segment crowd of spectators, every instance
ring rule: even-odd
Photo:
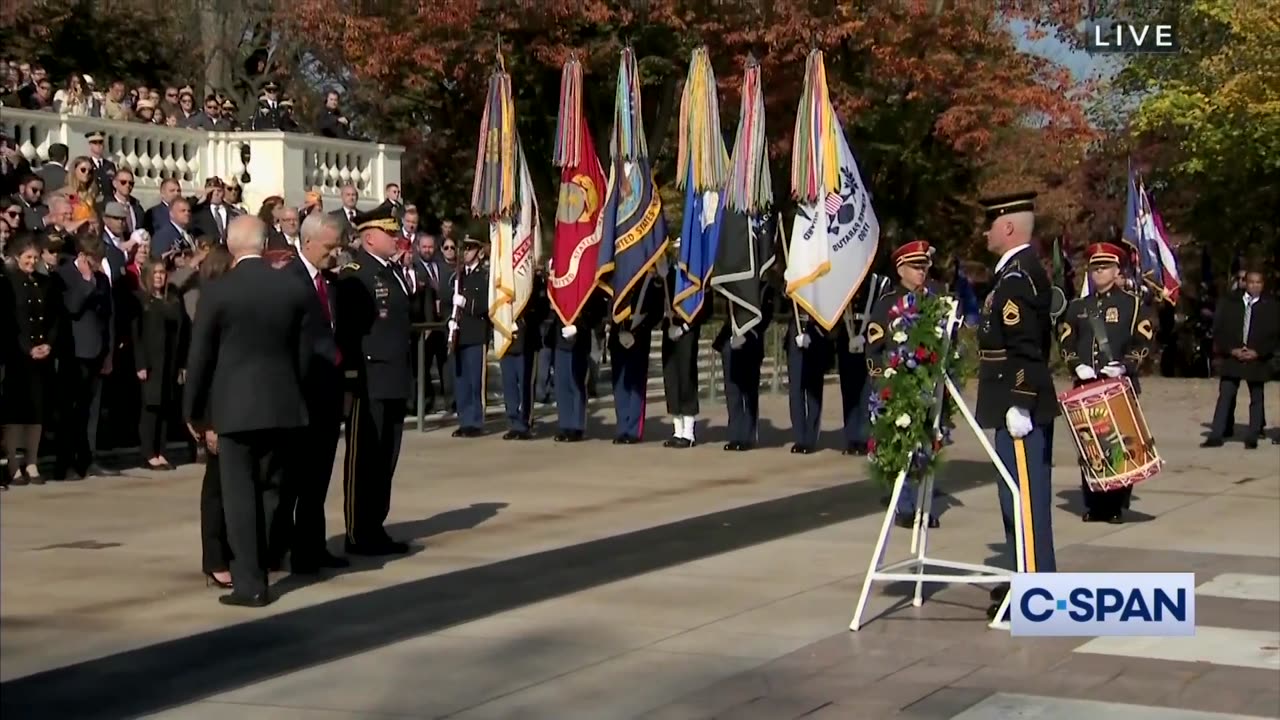
[[[40,65],[16,60],[2,60],[0,66],[0,105],[30,110],[209,131],[274,130],[306,132],[294,116],[294,102],[281,93],[277,82],[269,80],[263,84],[255,107],[245,116],[235,100],[220,93],[199,94],[191,85],[156,87],[115,79],[100,85],[91,75],[75,73],[64,79],[51,79]],[[351,137],[350,124],[340,107],[341,95],[331,89],[325,93],[324,103],[309,131],[323,136],[343,139]]]

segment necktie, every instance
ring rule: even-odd
[[[427,269],[430,283],[433,289],[438,289],[438,280],[434,263],[427,263]]]
[[[322,274],[317,273],[314,278],[315,288],[322,305],[325,317],[332,329],[333,325],[332,311],[329,301],[327,283]],[[337,364],[341,365],[341,354],[340,350],[335,350],[335,354]]]
[[[1243,327],[1242,344],[1248,344],[1250,330],[1252,309],[1254,302],[1252,297],[1246,295],[1245,300],[1245,309]]]
[[[220,206],[213,207],[213,212],[217,226],[219,237],[221,238],[225,236],[226,226],[224,216],[224,209]]]

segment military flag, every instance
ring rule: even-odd
[[[880,227],[854,157],[829,98],[822,52],[814,49],[807,59],[805,82],[795,124],[791,181],[792,191],[798,205],[788,250],[785,278],[788,295],[826,330],[832,331],[869,272],[878,248]]]
[[[559,110],[553,164],[561,169],[561,175],[551,267],[548,276],[548,289],[551,306],[565,325],[573,325],[595,288],[599,255],[600,231],[599,224],[606,185],[606,179],[582,110],[583,70],[577,58],[571,56],[562,69]]]
[[[614,124],[610,144],[610,171],[604,207],[599,220],[600,239],[597,281],[611,299],[611,317],[616,324],[632,316],[634,296],[646,274],[666,251],[668,244],[661,202],[649,163],[647,144],[644,134],[638,71],[633,50],[628,47],[622,53],[617,83]]]
[[[675,277],[673,309],[685,322],[691,322],[701,310],[707,297],[706,292],[713,270],[719,242],[723,212],[723,193],[728,174],[729,160],[720,127],[716,80],[705,46],[693,52],[681,102],[677,186],[686,190],[682,231]]]
[[[1129,170],[1124,239],[1137,252],[1139,272],[1143,281],[1160,299],[1176,304],[1180,291],[1180,271],[1174,250],[1164,230],[1161,219],[1154,209],[1142,180],[1130,166]]]
[[[775,237],[779,227],[773,207],[772,182],[768,161],[760,66],[754,58],[748,57],[742,84],[740,116],[724,196],[724,209],[711,286],[728,300],[732,335],[738,337],[757,327],[763,319],[764,274],[775,260]]]
[[[471,210],[475,216],[489,219],[489,312],[497,357],[502,358],[514,339],[517,321],[527,305],[533,290],[533,278],[539,252],[539,215],[527,163],[515,125],[515,109],[510,79],[499,58],[499,65],[491,77],[481,126]]]

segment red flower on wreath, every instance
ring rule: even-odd
[[[881,394],[881,399],[885,401],[889,400],[892,394],[891,388],[887,387],[882,389]]]
[[[868,438],[867,445],[867,449],[868,453],[874,453],[877,446],[877,442],[875,438]]]
[[[894,368],[898,367],[900,361],[899,357],[895,355],[890,362],[890,367]]]
[[[932,365],[938,363],[939,358],[936,352],[930,352],[929,357],[929,361]]]
[[[919,346],[915,352],[915,355],[917,362],[923,362],[929,357],[929,353],[923,346]]]

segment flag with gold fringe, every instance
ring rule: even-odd
[[[553,164],[562,169],[548,289],[551,305],[565,326],[573,325],[596,287],[596,274],[599,258],[600,229],[599,224],[607,182],[582,110],[583,69],[575,55],[563,65]]]
[[[763,276],[776,260],[775,237],[779,228],[775,211],[765,129],[760,67],[754,57],[748,57],[742,83],[740,115],[725,192],[725,199],[712,287],[728,301],[732,335],[739,338],[762,323],[765,285]]]
[[[880,228],[856,162],[829,97],[822,51],[812,50],[807,59],[805,81],[795,123],[791,177],[792,193],[798,205],[787,253],[786,293],[828,332],[834,328],[870,270],[877,251]]]
[[[500,359],[515,339],[517,322],[532,296],[534,275],[539,253],[539,215],[527,163],[516,128],[514,103],[510,79],[499,57],[497,68],[491,77],[481,124],[472,202],[473,215],[489,219],[489,318],[492,325],[495,351]]]
[[[644,133],[638,70],[633,50],[628,47],[622,51],[616,90],[614,126],[610,143],[611,163],[604,207],[599,220],[600,240],[597,281],[611,299],[610,315],[615,323],[622,323],[634,313],[634,296],[647,272],[665,252],[668,244],[661,202],[649,162],[647,144]]]
[[[695,316],[702,310],[717,253],[723,212],[723,193],[728,175],[729,161],[720,126],[716,79],[705,46],[693,51],[681,103],[679,135],[677,186],[686,190],[682,230],[675,276],[673,311],[686,322],[693,322]]]

